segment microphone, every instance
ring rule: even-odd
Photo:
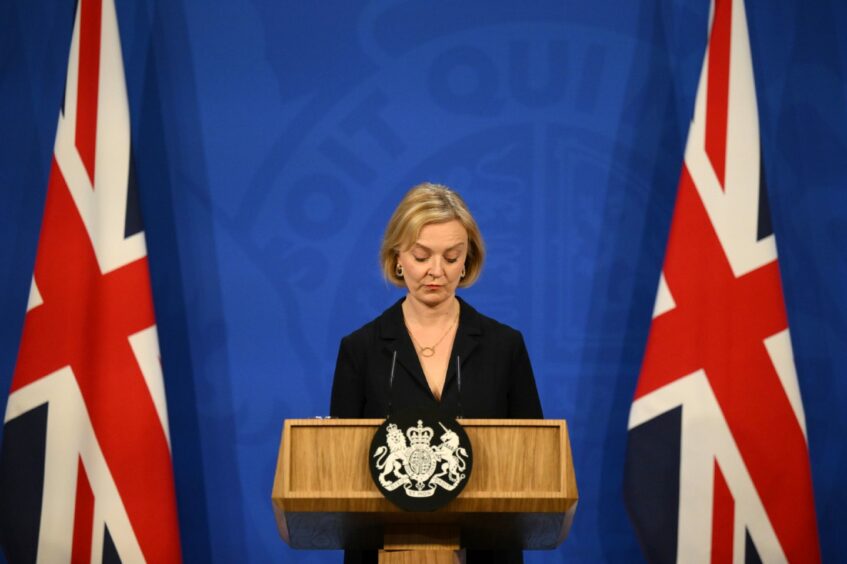
[[[389,381],[388,412],[386,418],[390,417],[392,412],[393,383],[395,371],[395,368],[397,353],[396,349],[393,352]]]
[[[457,376],[457,404],[458,410],[457,419],[461,419],[463,411],[461,400],[461,364],[460,357],[458,354],[456,358]]]

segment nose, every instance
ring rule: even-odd
[[[440,257],[434,257],[434,260],[432,261],[429,273],[432,278],[439,278],[444,274],[444,270],[442,260]]]

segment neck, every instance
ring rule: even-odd
[[[458,300],[454,297],[443,302],[432,306],[418,301],[408,294],[402,305],[405,318],[419,325],[430,326],[452,321],[458,313],[459,307]]]

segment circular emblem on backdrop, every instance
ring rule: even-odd
[[[409,409],[391,416],[379,427],[372,441],[369,453],[369,465],[374,482],[383,495],[399,507],[407,511],[433,511],[445,505],[460,493],[470,477],[472,466],[472,450],[470,440],[461,425],[453,418],[429,410]]]

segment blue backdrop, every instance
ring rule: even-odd
[[[569,420],[581,499],[570,539],[556,552],[528,553],[528,562],[637,561],[641,557],[622,504],[621,483],[628,411],[647,335],[706,37],[709,1],[475,2],[118,1],[136,158],[165,373],[184,553],[188,562],[339,561],[340,553],[292,552],[278,537],[269,496],[283,418],[326,415],[338,341],[400,296],[379,277],[377,259],[379,237],[393,207],[409,186],[424,180],[446,183],[464,194],[482,227],[491,254],[481,281],[463,294],[479,310],[523,330],[534,365],[546,416]],[[823,557],[833,562],[847,550],[843,529],[847,372],[847,67],[847,5],[834,1],[748,3],[765,166],[795,354],[807,419]],[[74,2],[6,0],[0,4],[0,391],[4,407],[22,327],[68,54]]]

